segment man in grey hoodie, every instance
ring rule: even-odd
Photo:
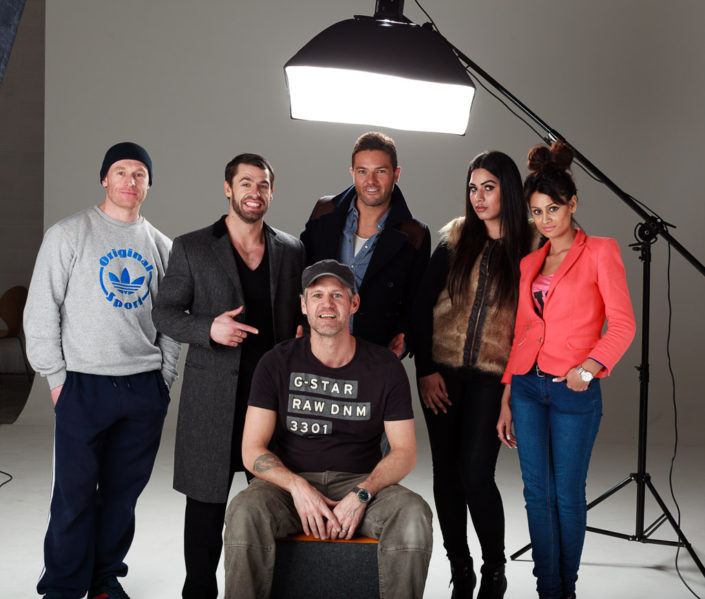
[[[168,388],[175,379],[179,344],[156,331],[151,318],[152,302],[167,266],[171,241],[140,216],[140,208],[152,183],[152,161],[145,148],[127,141],[112,146],[105,155],[99,177],[105,192],[105,201],[64,219],[47,230],[35,265],[24,315],[28,357],[35,370],[47,378],[55,411],[54,476],[49,524],[44,545],[45,569],[36,590],[48,599],[80,599],[88,592],[89,599],[128,598],[117,579],[128,573],[124,560],[134,535],[134,512],[136,503],[151,474],[169,401]]]

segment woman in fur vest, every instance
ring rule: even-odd
[[[465,216],[454,219],[441,230],[441,240],[431,257],[415,307],[414,347],[418,385],[432,450],[434,496],[445,547],[452,568],[453,599],[472,598],[476,580],[466,534],[468,508],[482,551],[481,579],[478,599],[502,598],[506,590],[503,505],[494,477],[500,443],[495,430],[504,387],[501,381],[510,350],[517,302],[521,258],[536,247],[536,233],[529,223],[520,174],[513,160],[503,152],[491,151],[479,155],[470,163],[465,190]]]

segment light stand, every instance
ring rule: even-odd
[[[421,27],[431,33],[445,44],[465,69],[485,81],[505,99],[540,127],[546,134],[544,140],[548,142],[560,140],[572,148],[576,162],[589,174],[607,187],[644,221],[637,228],[637,242],[633,247],[639,250],[643,268],[642,351],[639,367],[640,389],[638,459],[637,472],[631,474],[623,481],[590,503],[588,509],[597,505],[625,487],[632,481],[637,484],[636,515],[635,533],[631,535],[588,526],[589,531],[638,542],[678,546],[686,548],[704,577],[705,568],[655,488],[646,469],[649,368],[648,359],[649,343],[650,274],[651,246],[660,235],[701,274],[705,275],[705,267],[672,236],[664,221],[650,214],[631,196],[622,190],[569,142],[497,81],[453,45],[430,24],[426,24]],[[393,28],[419,27],[402,16],[403,0],[377,0],[375,17],[371,18],[378,28],[390,27],[390,18],[394,23]],[[645,496],[648,488],[663,512],[648,528],[644,524]],[[678,541],[652,539],[651,535],[667,519],[678,536]],[[391,43],[384,51],[397,57],[402,56],[410,49],[402,46],[392,47]],[[528,545],[510,556],[513,560],[529,549]],[[375,72],[375,61],[371,59],[364,69]],[[356,39],[357,46],[365,46],[366,40],[363,34]],[[343,122],[369,123],[363,120],[347,120]],[[449,65],[444,62],[438,69],[447,69]],[[400,127],[419,131],[416,126]],[[391,121],[381,125],[396,126]],[[356,27],[353,22],[346,22],[351,27]],[[405,70],[414,66],[405,65]],[[314,120],[328,120],[308,117]],[[347,48],[341,48],[344,54]],[[320,57],[322,63],[326,57]],[[425,130],[444,131],[440,129]]]

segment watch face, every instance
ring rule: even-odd
[[[358,498],[362,503],[366,503],[370,501],[370,494],[367,490],[363,489],[359,489],[357,493]]]

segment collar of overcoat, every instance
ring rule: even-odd
[[[234,254],[235,249],[231,243],[224,215],[213,226],[213,239],[211,247],[217,259],[231,281],[238,297],[244,297],[242,286]],[[263,222],[263,228],[267,246],[267,253],[269,257],[270,289],[270,299],[276,297],[282,258],[285,247],[276,230]],[[272,307],[274,310],[274,304],[272,300]]]

